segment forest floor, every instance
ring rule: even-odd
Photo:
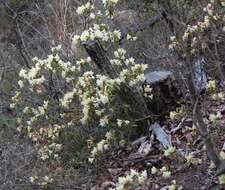
[[[153,149],[147,156],[140,155],[137,150],[135,151],[122,150],[111,154],[114,155],[106,163],[106,173],[100,177],[98,185],[93,188],[95,190],[99,189],[104,189],[106,186],[116,182],[119,176],[125,176],[127,171],[134,169],[140,171],[147,170],[149,174],[145,184],[139,190],[160,189],[164,190],[168,189],[168,185],[171,185],[173,180],[175,180],[177,185],[187,190],[221,190],[225,189],[225,185],[219,185],[218,178],[215,176],[216,170],[208,159],[204,145],[204,143],[193,124],[191,114],[184,117],[182,121],[173,121],[168,117],[162,128],[172,137],[172,143],[180,153],[190,153],[194,155],[195,161],[200,163],[194,164],[186,164],[179,154],[168,158],[169,157],[164,156],[164,151],[157,145],[161,144],[155,140],[152,145]],[[204,100],[203,111],[204,109],[204,118],[207,124],[207,126],[218,152],[225,151],[225,107],[224,101],[216,101],[211,98]],[[151,169],[153,166],[159,169],[165,166],[171,171],[171,177],[167,178],[162,177],[162,175],[151,175]],[[221,118],[214,123],[210,122],[210,113],[215,115],[219,113],[221,114]],[[174,132],[174,130],[178,125],[180,126]]]

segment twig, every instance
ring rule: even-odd
[[[179,129],[180,130],[183,124],[186,120],[187,118],[187,114],[186,116],[182,118],[181,122],[179,123],[177,127],[173,128],[171,131],[172,133],[176,133]]]
[[[135,122],[138,122],[150,119],[152,118],[152,115],[148,115],[148,116],[141,118],[135,120]]]

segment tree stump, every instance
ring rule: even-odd
[[[148,102],[147,104],[149,109],[152,112],[157,115],[163,116],[172,110],[174,110],[178,105],[179,107],[179,103],[178,101],[181,96],[181,94],[178,89],[178,85],[175,80],[175,78],[172,72],[168,71],[153,71],[155,72],[150,72],[146,73],[145,78],[146,76],[146,80],[144,85],[150,85],[152,89],[152,91],[153,97],[151,101],[147,100]]]

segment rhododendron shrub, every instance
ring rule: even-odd
[[[110,65],[113,69],[115,75],[109,76],[97,68],[89,56],[70,62],[63,59],[60,55],[61,45],[52,48],[52,52],[47,58],[41,59],[35,57],[31,68],[21,69],[19,73],[20,79],[18,82],[19,89],[15,94],[11,107],[22,111],[18,118],[18,130],[28,135],[33,141],[42,159],[45,160],[50,158],[59,159],[59,153],[62,149],[62,145],[59,141],[61,131],[71,126],[82,125],[84,126],[91,125],[95,128],[100,127],[105,128],[107,132],[104,139],[99,142],[90,153],[89,161],[93,163],[96,157],[109,149],[111,144],[115,138],[119,134],[135,125],[134,120],[130,115],[128,110],[133,109],[128,105],[123,103],[120,98],[121,90],[124,86],[135,91],[142,97],[142,93],[147,98],[151,98],[151,89],[148,85],[143,91],[142,86],[145,79],[144,74],[147,68],[146,64],[137,64],[134,58],[129,56],[125,50],[118,45],[121,38],[121,32],[117,29],[111,29],[109,25],[105,24],[105,20],[113,18],[118,1],[112,0],[103,1],[104,12],[95,9],[94,5],[89,2],[78,8],[77,12],[87,23],[85,29],[81,34],[73,36],[72,45],[82,49],[83,44],[91,40],[95,40],[105,45],[113,44],[114,50],[109,54]],[[132,37],[128,34],[127,40],[132,41],[136,38]]]

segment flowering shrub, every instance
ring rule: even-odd
[[[97,70],[90,57],[80,59],[74,62],[66,61],[60,57],[61,46],[52,48],[52,53],[45,59],[34,58],[32,67],[28,69],[22,69],[19,73],[20,79],[18,83],[19,88],[12,100],[11,108],[22,110],[22,114],[18,118],[18,130],[28,135],[33,141],[42,160],[50,158],[58,159],[62,144],[58,143],[61,131],[70,126],[74,126],[78,124],[87,125],[91,124],[96,126],[105,127],[109,129],[113,127],[118,129],[113,132],[113,136],[110,131],[105,135],[106,139],[101,140],[91,152],[89,160],[92,164],[98,155],[109,149],[112,140],[115,133],[128,128],[134,125],[134,118],[130,118],[129,109],[129,105],[124,106],[121,102],[120,97],[121,89],[123,85],[143,95],[151,97],[151,89],[149,85],[143,90],[141,86],[145,79],[144,75],[147,65],[143,64],[136,64],[135,59],[128,56],[126,50],[120,47],[118,43],[121,38],[121,32],[118,30],[111,30],[109,26],[104,23],[104,19],[109,19],[113,17],[115,13],[115,8],[118,2],[117,0],[103,0],[104,14],[99,11],[89,2],[77,8],[77,13],[87,20],[84,22],[90,22],[87,28],[79,35],[74,35],[72,42],[73,46],[78,46],[91,40],[96,40],[103,44],[110,43],[116,44],[114,52],[110,58],[110,65],[116,73],[113,77],[100,72]],[[129,35],[127,39],[131,41],[136,38]],[[86,19],[90,16],[95,22]],[[81,109],[82,113],[77,114]]]
[[[205,16],[201,19],[203,20],[198,20],[195,24],[191,24],[187,26],[182,36],[172,36],[171,39],[171,43],[169,47],[171,49],[175,49],[179,51],[183,52],[183,57],[195,57],[195,56],[207,51],[211,54],[210,47],[211,40],[209,39],[214,39],[213,37],[216,32],[217,35],[215,41],[215,43],[220,43],[225,31],[224,28],[224,18],[225,20],[224,9],[225,7],[224,0],[210,0],[210,1],[207,5],[203,10]]]
[[[171,37],[171,42],[169,46],[177,56],[179,60],[183,63],[185,67],[189,69],[186,73],[188,84],[188,89],[191,95],[192,101],[193,109],[195,113],[193,114],[194,122],[200,133],[204,139],[205,133],[202,131],[206,131],[208,137],[205,139],[206,150],[209,156],[207,156],[215,162],[218,170],[224,167],[224,161],[219,158],[217,154],[214,150],[215,148],[212,142],[210,135],[207,131],[206,123],[203,118],[202,110],[201,105],[198,101],[197,95],[201,96],[200,91],[196,86],[196,75],[198,71],[196,71],[196,59],[198,62],[202,55],[208,61],[205,63],[201,62],[202,66],[201,72],[204,72],[205,68],[209,67],[216,68],[220,76],[224,81],[224,77],[222,69],[224,60],[224,54],[220,51],[223,51],[224,47],[224,36],[225,32],[224,28],[225,14],[225,5],[224,0],[210,0],[202,11],[202,15],[188,25],[184,27],[184,32]],[[207,90],[212,94],[212,99],[221,99],[223,95],[221,94],[217,95],[216,88],[216,81],[209,81],[207,86]],[[193,155],[187,155],[186,157],[187,165],[191,165],[201,163],[201,160],[193,158]],[[217,125],[221,117],[220,111],[216,114],[211,114],[209,119],[213,123]],[[208,74],[215,78],[216,72]],[[216,163],[216,159],[220,161]],[[201,79],[201,80],[203,84],[203,80]]]
[[[61,144],[56,143],[61,131],[67,124],[64,120],[56,121],[63,117],[63,112],[60,101],[57,94],[53,95],[50,93],[58,93],[62,89],[59,85],[59,82],[54,81],[57,77],[61,77],[61,79],[71,83],[73,79],[73,74],[79,70],[79,65],[76,69],[70,62],[65,62],[60,59],[58,52],[60,50],[60,46],[52,49],[52,54],[45,59],[33,58],[34,66],[29,69],[22,69],[19,74],[21,80],[18,81],[19,86],[20,90],[16,92],[16,95],[12,98],[13,102],[10,106],[16,109],[22,109],[22,114],[17,118],[18,123],[18,127],[17,129],[21,132],[25,132],[33,141],[39,153],[41,158],[44,160],[48,158],[58,158],[58,154],[55,152],[59,152],[61,148]],[[65,105],[68,100],[68,94],[62,104]],[[65,79],[66,75],[68,77]]]

